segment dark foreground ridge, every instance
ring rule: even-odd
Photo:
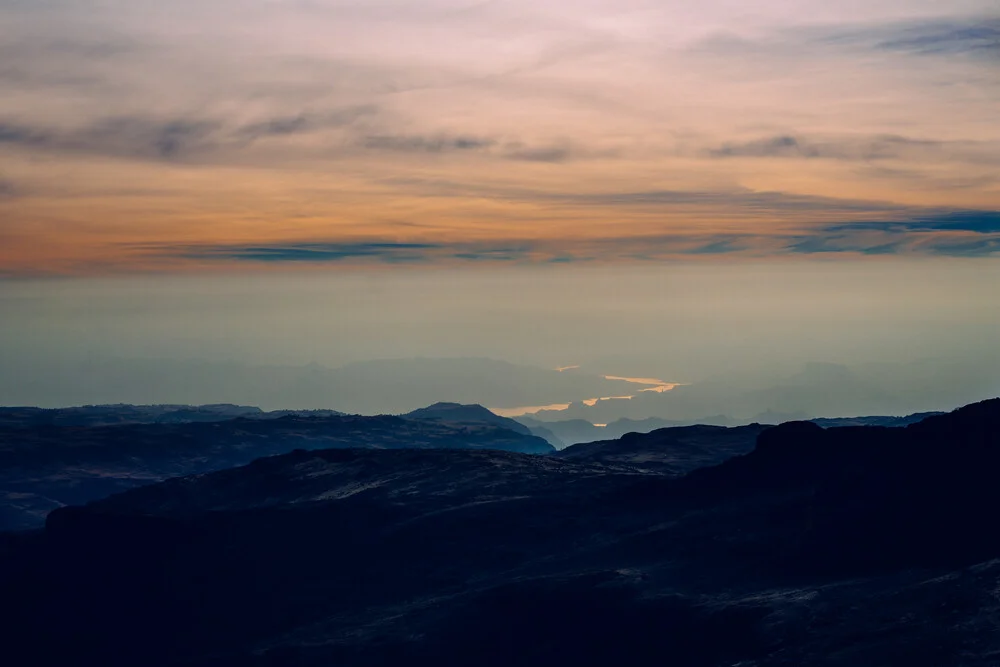
[[[684,667],[994,667],[999,655],[1000,534],[993,530],[995,509],[1000,505],[1000,400],[992,400],[902,428],[868,427],[821,428],[812,423],[790,423],[761,432],[754,451],[680,477],[609,460],[613,443],[603,443],[596,461],[495,451],[445,450],[300,450],[230,470],[169,481],[50,514],[45,533],[9,537],[2,553],[0,594],[13,614],[2,649],[18,664],[191,665],[206,667],[433,665],[668,665]]]
[[[559,451],[555,455],[568,461],[598,463],[631,467],[639,471],[653,471],[668,475],[677,476],[698,468],[718,464],[730,458],[750,452],[754,447],[759,434],[772,427],[758,424],[731,428],[703,425],[665,428],[646,433],[629,433],[616,440],[605,440],[574,445]]]
[[[356,448],[450,448],[493,449],[531,453],[548,453],[555,450],[543,439],[482,421],[455,423],[439,420],[346,416],[327,411],[263,413],[255,408],[232,406],[105,406],[62,410],[0,408],[0,530],[40,528],[48,511],[67,504],[80,504],[124,490],[178,476],[202,473],[242,465],[261,457],[285,453],[298,449]]]
[[[531,432],[544,438],[559,449],[576,444],[613,440],[631,433],[647,433],[667,428],[710,425],[733,427],[745,425],[747,423],[722,415],[715,415],[696,420],[685,420],[681,421],[658,418],[633,419],[621,418],[600,427],[583,419],[544,421],[528,416],[518,417],[516,421],[528,427]],[[807,420],[826,428],[842,426],[883,426],[902,427],[942,413],[917,413],[904,416],[864,416],[845,418],[815,418]],[[774,424],[802,419],[802,416],[790,416],[768,411],[757,416],[755,422]]]

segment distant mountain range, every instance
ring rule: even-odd
[[[288,410],[264,411],[257,407],[226,404],[216,404],[195,406],[187,405],[144,405],[112,404],[50,409],[29,407],[17,408],[0,407],[0,426],[106,426],[120,424],[172,424],[225,421],[237,418],[256,419],[274,419],[287,416],[320,417],[341,416],[345,413],[332,410]]]
[[[652,360],[660,370],[643,371],[633,362],[623,366],[640,375],[665,373],[661,387],[622,378],[624,370],[609,362],[598,367],[543,368],[481,358],[409,358],[365,361],[332,368],[314,363],[300,366],[261,366],[210,359],[137,359],[91,358],[87,362],[0,356],[0,404],[57,406],[90,403],[206,404],[221,403],[261,406],[265,409],[334,409],[353,414],[404,414],[441,400],[483,405],[506,416],[530,414],[538,421],[582,420],[606,425],[624,419],[663,419],[661,426],[706,423],[729,426],[752,423],[774,423],[796,419],[865,414],[909,414],[970,403],[999,393],[1000,356],[959,361],[926,360],[905,364],[860,364],[812,363],[751,372],[735,370],[707,377],[674,377],[662,368],[666,360]],[[684,382],[669,391],[660,391],[674,382]]]
[[[768,411],[747,422],[718,415],[690,421],[650,418],[638,420],[623,418],[602,426],[580,419],[574,420],[544,421],[528,416],[517,417],[516,421],[528,427],[532,433],[547,440],[558,449],[576,444],[620,438],[628,433],[647,433],[658,429],[700,425],[735,427],[752,424],[775,424],[790,421],[811,421],[825,428],[840,426],[858,426],[862,425],[899,427],[908,425],[941,413],[937,412],[918,413],[905,416],[874,416],[839,418],[824,418],[808,419],[800,414],[790,414]]]
[[[599,456],[592,460],[678,471],[717,462],[751,449],[759,425],[744,429],[703,426],[687,429],[666,426],[663,420],[622,420],[603,429],[586,422],[539,422],[524,417],[520,421],[498,416],[478,404],[439,403],[396,417],[347,416],[332,410],[263,411],[255,407],[224,404],[197,406],[171,405],[108,405],[58,409],[0,408],[0,526],[0,530],[40,527],[47,513],[60,506],[97,500],[110,494],[173,477],[203,473],[247,463],[260,457],[285,453],[297,448],[485,448],[543,455],[579,442],[595,442],[590,448],[571,447],[560,455],[576,461],[585,452],[597,452],[618,434],[627,442],[643,446],[659,438],[674,445],[667,460],[658,453],[645,460],[638,454],[626,462],[622,449],[606,460]],[[817,421],[825,425],[875,424],[900,427],[923,416],[873,417]],[[633,438],[638,432],[656,429],[649,440]]]
[[[546,441],[530,434],[523,425],[513,424],[480,408],[475,413],[480,419],[455,421],[423,418],[441,411],[437,406],[415,418],[346,416],[330,411],[281,411],[266,413],[258,409],[236,406],[129,406],[125,405],[45,410],[30,408],[0,408],[0,530],[41,526],[47,512],[62,505],[91,501],[123,490],[173,477],[207,472],[248,463],[255,459],[300,449],[355,448],[450,448],[491,449],[541,454],[555,451]]]
[[[734,429],[703,427],[668,429],[538,456],[491,449],[300,449],[237,468],[145,486],[85,505],[52,511],[42,532],[6,535],[0,542],[0,595],[10,610],[1,655],[20,666],[72,664],[227,667],[420,664],[549,667],[556,664],[703,667],[880,666],[995,667],[1000,645],[995,620],[1000,614],[1000,535],[993,528],[993,510],[1000,505],[1000,403],[998,398],[904,426],[821,427],[809,421]],[[435,420],[386,418],[364,426],[431,441],[422,428],[454,430]],[[257,428],[309,420],[233,421]],[[201,429],[224,429],[223,424],[197,424]]]
[[[259,366],[210,360],[142,359],[97,359],[84,364],[55,364],[50,368],[39,368],[39,360],[21,361],[5,357],[0,360],[0,377],[18,377],[18,383],[0,383],[0,404],[74,405],[81,402],[204,403],[228,402],[263,406],[269,409],[289,407],[322,409],[329,407],[355,414],[404,413],[426,406],[430,402],[462,397],[463,402],[498,407],[541,405],[585,399],[630,390],[630,384],[577,370],[563,372],[484,358],[405,359],[371,360],[333,368],[314,363],[301,366]]]
[[[798,373],[776,377],[735,373],[716,376],[679,386],[665,393],[628,391],[629,399],[613,398],[596,401],[572,401],[568,408],[536,411],[530,418],[545,422],[576,420],[609,425],[621,419],[640,420],[656,418],[674,425],[709,423],[728,426],[752,423],[777,423],[796,419],[837,418],[847,415],[879,414],[900,415],[933,410],[940,406],[959,405],[995,395],[1000,389],[996,378],[1000,375],[1000,356],[994,359],[983,359],[980,367],[967,366],[960,369],[933,361],[919,362],[907,365],[871,364],[854,367],[830,363],[806,363]]]

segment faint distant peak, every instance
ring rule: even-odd
[[[401,416],[408,418],[459,418],[466,419],[470,417],[489,418],[500,418],[495,414],[480,404],[463,404],[455,402],[438,402],[426,407],[412,411]]]

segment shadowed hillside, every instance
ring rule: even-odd
[[[659,429],[646,434],[629,433],[616,440],[608,440],[574,445],[558,452],[556,456],[569,461],[587,463],[600,463],[633,467],[640,471],[654,471],[668,475],[681,475],[697,468],[714,465],[752,450],[760,433],[771,427],[757,424],[732,428],[705,425]]]
[[[165,482],[50,515],[44,534],[7,537],[2,562],[4,600],[18,610],[5,650],[32,658],[20,664],[53,664],[82,659],[106,665],[382,665],[386,664],[491,665],[607,664],[759,667],[887,665],[914,667],[986,667],[994,664],[1000,645],[993,620],[1000,612],[1000,540],[988,526],[1000,495],[994,480],[1000,466],[1000,401],[995,399],[902,428],[869,427],[821,428],[811,423],[791,423],[761,432],[754,451],[677,478],[675,471],[642,470],[607,459],[636,451],[628,440],[595,446],[601,460],[580,461],[496,451],[444,450],[300,450],[230,470]]]
[[[459,423],[392,417],[337,416],[320,413],[251,413],[251,417],[221,419],[218,412],[203,408],[157,410],[127,406],[113,406],[96,410],[39,411],[31,409],[0,410],[0,496],[5,502],[0,508],[0,530],[40,527],[47,512],[62,505],[88,502],[129,488],[173,477],[217,470],[247,463],[255,459],[299,449],[352,448],[461,448],[494,449],[548,454],[554,449],[541,438],[482,422]],[[139,418],[160,420],[154,423],[136,423]],[[179,421],[181,414],[193,421]],[[106,425],[108,421],[131,422]]]
[[[404,414],[403,418],[414,419],[435,420],[447,423],[462,424],[490,424],[522,434],[528,435],[532,433],[528,427],[512,419],[499,416],[480,405],[475,404],[465,405],[456,403],[440,402],[425,408],[420,409]]]

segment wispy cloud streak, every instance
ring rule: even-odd
[[[435,243],[401,243],[376,240],[350,243],[324,242],[294,242],[266,245],[220,244],[144,247],[143,251],[163,256],[193,260],[270,263],[376,262],[380,263],[477,262],[523,263],[616,261],[624,259],[655,261],[675,257],[726,255],[759,256],[773,254],[943,255],[957,257],[986,256],[1000,251],[1000,211],[952,211],[908,219],[829,225],[795,233],[702,235],[686,234],[625,237],[606,237],[571,240],[526,239],[485,242],[442,241]]]
[[[840,253],[994,255],[992,211],[1000,210],[1000,88],[996,74],[1000,18],[989,0],[883,0],[865,3],[763,1],[734,11],[731,2],[657,3],[646,0],[469,3],[452,0],[253,2],[230,0],[0,2],[0,174],[0,215],[7,241],[0,250],[0,269],[6,273],[116,269],[185,270],[192,264],[228,265],[582,262]]]

